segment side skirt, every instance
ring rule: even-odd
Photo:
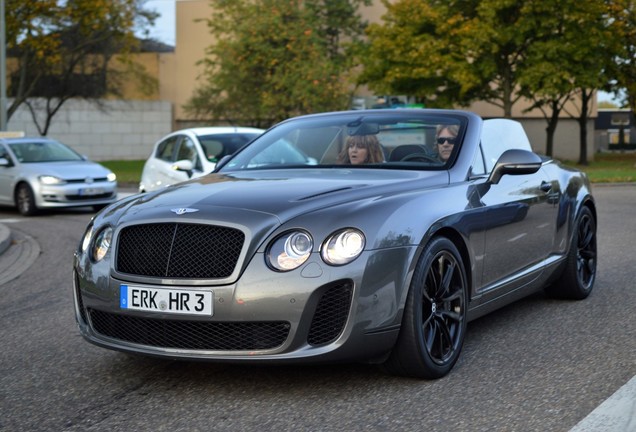
[[[562,268],[561,264],[565,261],[565,255],[553,255],[543,262],[539,269],[535,267],[529,272],[508,279],[507,281],[496,288],[500,295],[487,299],[483,299],[483,296],[476,297],[471,300],[472,307],[469,305],[468,316],[468,321],[474,320],[502,307],[521,299],[541,290],[552,280],[557,277]],[[516,286],[520,278],[527,278],[531,275],[535,275],[530,277],[530,281],[520,286]]]

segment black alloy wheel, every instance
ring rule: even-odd
[[[577,245],[577,271],[579,282],[585,289],[590,289],[595,278],[596,270],[596,257],[597,253],[596,242],[595,223],[589,211],[581,215],[581,219],[578,226]]]
[[[430,379],[440,378],[450,371],[458,359],[463,343],[466,329],[468,288],[464,266],[457,248],[448,238],[438,237],[431,241],[422,255],[415,271],[408,296],[398,341],[385,365],[389,371],[401,375]]]
[[[597,255],[596,220],[591,210],[587,207],[583,207],[576,221],[570,247],[563,272],[558,280],[549,286],[546,290],[550,295],[557,297],[578,300],[587,298],[592,290],[596,276]]]

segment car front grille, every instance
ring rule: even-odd
[[[69,201],[86,201],[102,199],[109,198],[114,196],[115,192],[109,192],[105,193],[92,195],[80,195],[76,194],[72,195],[64,195],[65,199]],[[48,199],[52,201],[55,201],[55,199]]]
[[[116,271],[123,273],[143,276],[173,278],[222,278],[229,277],[235,269],[245,238],[244,233],[237,229],[212,225],[173,223],[157,223],[130,226],[121,230],[117,244]]]
[[[290,330],[290,324],[284,321],[268,322],[219,322],[197,321],[179,321],[145,318],[109,313],[89,308],[88,312],[90,319],[91,325],[95,332],[106,337],[132,343],[162,348],[173,348],[199,350],[217,350],[228,351],[251,350],[264,350],[277,348],[283,344],[287,338]]]
[[[311,324],[308,336],[308,343],[313,346],[322,345],[332,342],[339,336],[344,328],[349,313],[353,290],[351,282],[347,282],[330,288],[323,294],[319,302]]]
[[[72,184],[85,183],[87,182],[86,178],[78,178],[76,179],[67,179],[66,182]],[[107,177],[102,177],[104,178],[95,178],[94,177],[93,182],[98,183],[103,182],[107,182],[109,181]]]

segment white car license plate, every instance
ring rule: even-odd
[[[78,190],[78,194],[81,196],[97,195],[101,194],[105,193],[104,192],[103,188],[82,188]]]
[[[120,308],[124,309],[177,314],[202,315],[213,315],[213,291],[200,291],[181,289],[175,289],[153,288],[124,285],[120,285]]]

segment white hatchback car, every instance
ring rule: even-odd
[[[144,166],[139,187],[139,192],[145,192],[152,191],[202,175],[210,172],[215,168],[216,164],[223,156],[232,154],[262,133],[265,130],[255,128],[243,127],[199,127],[176,131],[164,137],[156,143],[150,156]]]

